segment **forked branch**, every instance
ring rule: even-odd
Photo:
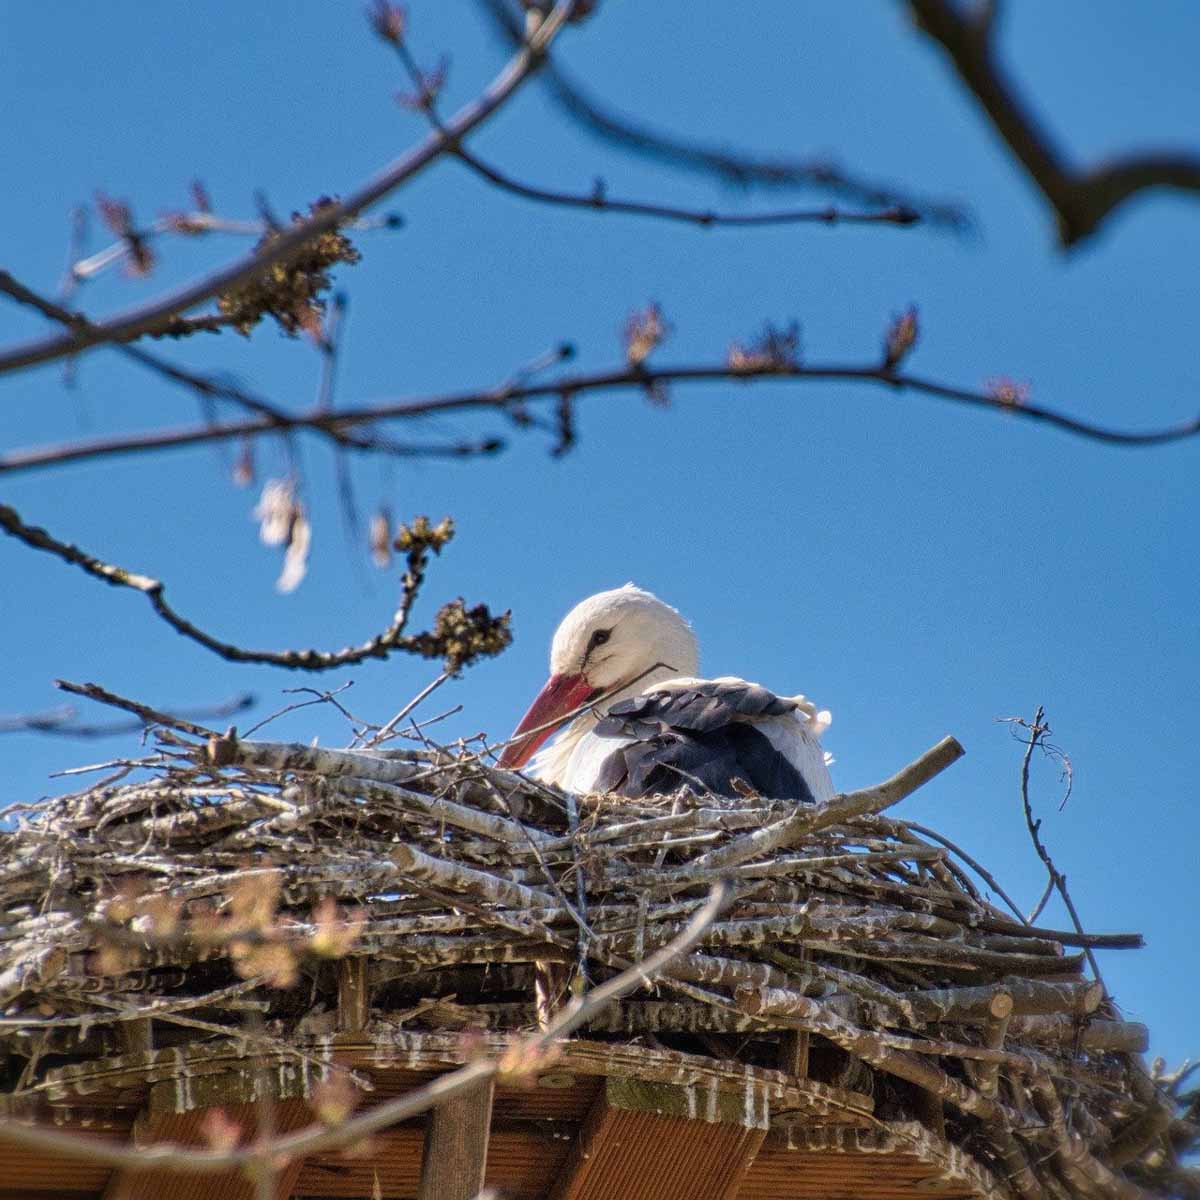
[[[946,52],[965,87],[973,94],[997,131],[1055,211],[1061,243],[1068,248],[1091,235],[1123,204],[1140,191],[1158,187],[1200,194],[1200,155],[1176,152],[1138,151],[1091,169],[1075,169],[1042,125],[994,54],[995,4],[962,3],[958,0],[909,0],[909,7],[919,27]]]

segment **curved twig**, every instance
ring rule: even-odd
[[[816,188],[882,208],[898,207],[918,212],[926,221],[962,231],[970,224],[962,206],[929,201],[905,195],[901,190],[857,177],[827,159],[802,159],[781,155],[758,155],[665,132],[614,109],[587,92],[584,86],[555,62],[546,61],[540,76],[552,98],[572,120],[594,135],[621,148],[679,168],[705,174],[736,185],[781,188]],[[482,0],[482,8],[510,41],[518,42],[522,31],[504,0]]]
[[[502,190],[536,202],[567,207],[674,221],[709,228],[733,228],[764,227],[800,224],[852,224],[910,226],[921,222],[923,218],[919,211],[906,205],[894,202],[874,211],[855,211],[826,206],[820,208],[775,210],[766,212],[741,214],[611,198],[599,186],[590,193],[576,193],[534,186],[515,179],[460,146],[453,152],[456,158],[478,175]]]
[[[229,661],[269,665],[290,669],[321,671],[357,664],[371,658],[382,659],[395,652],[414,653],[428,658],[445,657],[450,671],[466,665],[478,656],[498,653],[510,640],[507,614],[493,618],[484,605],[467,611],[461,600],[449,603],[439,611],[434,630],[415,634],[404,633],[411,608],[422,583],[427,551],[410,551],[400,604],[387,628],[363,643],[333,651],[310,649],[271,651],[250,650],[215,638],[175,611],[165,599],[165,585],[157,579],[106,562],[69,543],[61,542],[42,528],[25,524],[14,508],[0,504],[0,528],[33,549],[48,552],[104,582],[144,593],[157,615],[179,633]]]

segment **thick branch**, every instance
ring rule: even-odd
[[[1136,152],[1088,171],[1073,168],[1024,100],[994,56],[992,5],[959,4],[958,0],[908,0],[917,25],[947,53],[965,87],[974,95],[997,131],[1054,209],[1063,246],[1070,246],[1093,234],[1115,209],[1141,190],[1159,187],[1200,193],[1200,155],[1162,152]]]
[[[738,838],[694,860],[689,870],[676,875],[676,879],[684,878],[691,873],[730,868],[778,848],[790,845],[807,834],[870,813],[880,812],[897,803],[963,756],[964,750],[954,738],[947,737],[887,781],[873,787],[835,796],[822,804],[805,807],[774,824]]]

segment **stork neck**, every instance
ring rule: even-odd
[[[658,666],[648,673],[622,687],[607,698],[578,716],[560,736],[559,741],[568,742],[573,746],[584,736],[589,733],[614,704],[641,694],[668,680],[679,677],[679,672],[671,666]]]
[[[592,731],[612,705],[637,695],[668,680],[678,678],[680,673],[672,667],[657,667],[649,673],[621,688],[598,705],[582,713],[559,733],[553,742],[540,753],[535,763],[538,777],[549,783],[560,783],[574,751],[582,739]]]

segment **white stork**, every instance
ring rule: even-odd
[[[698,679],[698,643],[689,625],[675,609],[632,583],[582,600],[565,618],[554,635],[550,656],[550,677],[520,722],[499,761],[509,769],[523,766],[552,734],[561,729],[557,740],[534,760],[534,775],[571,792],[610,791],[634,797],[697,783],[718,794],[736,795],[733,779],[742,780],[764,796],[808,801],[828,799],[834,792],[820,739],[831,718],[802,696],[780,697],[756,684],[732,677]]]

